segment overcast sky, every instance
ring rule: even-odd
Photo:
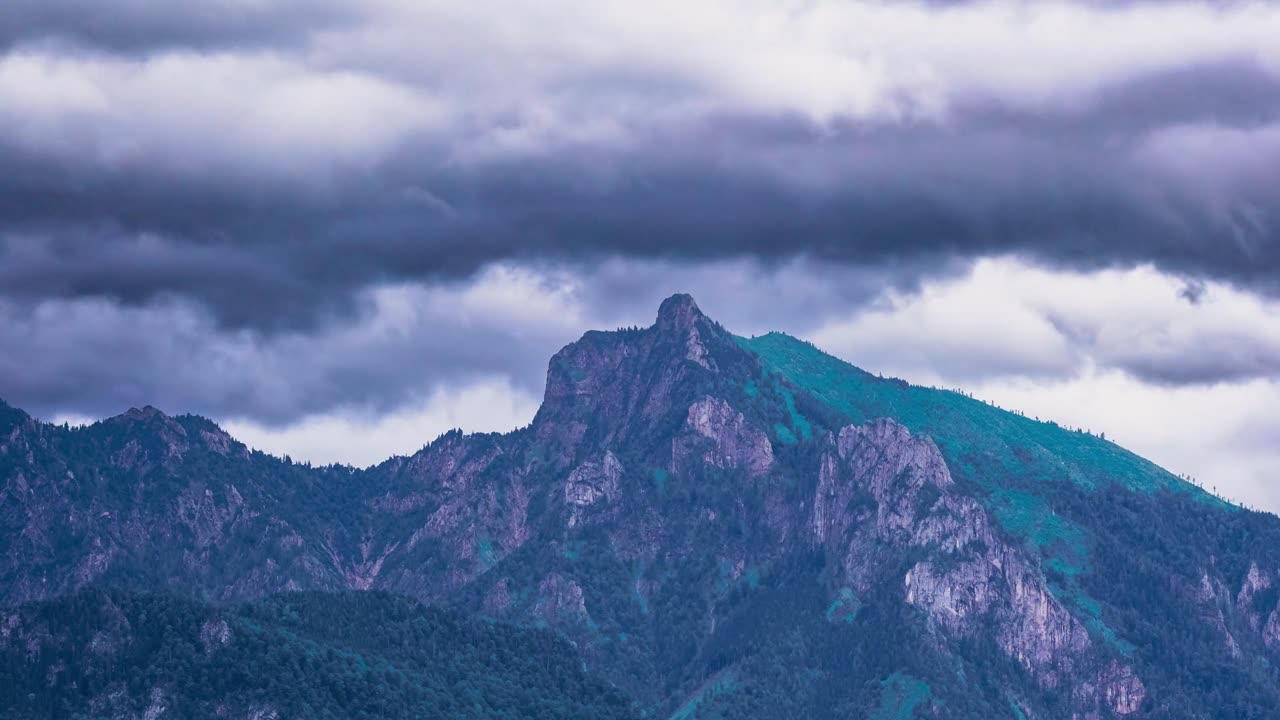
[[[145,404],[210,416],[257,447],[299,458],[365,464],[415,449],[445,429],[504,430],[529,422],[539,402],[547,357],[588,329],[649,324],[664,295],[690,291],[706,312],[742,335],[784,329],[869,370],[966,390],[1004,406],[1098,431],[1237,500],[1280,511],[1280,41],[1280,4],[1242,1],[900,2],[733,0],[456,3],[425,0],[116,0],[5,0],[0,29],[0,397],[45,419],[93,419]]]

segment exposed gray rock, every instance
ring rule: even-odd
[[[494,615],[501,615],[506,613],[512,605],[511,590],[510,591],[511,581],[509,577],[504,577],[495,583],[486,595],[483,604],[485,612]]]
[[[538,588],[538,598],[534,606],[535,615],[549,622],[560,623],[568,620],[576,624],[584,623],[589,619],[582,588],[577,582],[559,573],[552,573],[541,581]]]
[[[169,708],[169,702],[163,690],[158,687],[153,687],[150,696],[150,700],[142,715],[142,720],[158,720],[166,714]]]
[[[1147,694],[1145,686],[1129,667],[1120,664],[1113,660],[1100,671],[1096,679],[1078,684],[1073,693],[1078,702],[1086,706],[1095,704],[1098,709],[1074,714],[1079,718],[1101,718],[1107,716],[1097,710],[1104,710],[1113,715],[1122,717],[1136,713],[1140,710]]]
[[[708,370],[715,369],[709,353],[700,336],[699,326],[704,317],[692,297],[685,295],[676,295],[665,301],[659,309],[656,327],[661,331],[683,339],[685,359],[693,362]]]
[[[1263,628],[1262,635],[1265,645],[1274,650],[1280,650],[1280,604],[1276,609],[1271,612]]]
[[[1270,575],[1261,571],[1256,562],[1252,562],[1239,590],[1236,600],[1236,608],[1244,617],[1253,630],[1260,631],[1263,626],[1265,609],[1255,608],[1255,600],[1259,595],[1272,587],[1273,581]]]
[[[707,396],[689,406],[685,428],[713,442],[713,446],[700,452],[698,444],[690,443],[686,437],[677,437],[673,442],[671,472],[679,474],[693,456],[700,455],[701,462],[723,469],[742,469],[754,475],[766,474],[773,462],[772,446],[765,431],[749,424],[742,413],[735,411],[725,400]]]
[[[372,588],[377,580],[388,557],[400,547],[400,542],[393,542],[385,546],[376,544],[371,536],[367,536],[359,545],[359,560],[348,560],[334,548],[331,541],[322,544],[335,568],[339,569],[343,574],[346,586],[358,590],[367,590]]]
[[[819,480],[810,521],[815,542],[843,551],[848,583],[866,588],[880,544],[928,549],[929,557],[916,563],[902,579],[905,601],[924,610],[940,631],[961,637],[994,628],[999,646],[1047,687],[1056,686],[1094,653],[1087,629],[1052,595],[1039,571],[994,533],[984,508],[972,498],[958,495],[942,454],[928,437],[914,437],[905,427],[888,419],[842,429],[819,466]]]
[[[1242,653],[1238,642],[1228,627],[1224,609],[1231,606],[1229,591],[1220,580],[1211,577],[1206,570],[1202,575],[1197,597],[1201,604],[1204,617],[1216,630],[1222,638],[1225,648],[1234,657],[1240,657]]]
[[[199,434],[206,447],[213,452],[225,456],[235,455],[244,458],[249,458],[249,453],[247,447],[235,440],[227,433],[219,428],[211,430],[205,429],[200,430]]]
[[[618,499],[620,492],[619,485],[623,470],[622,466],[612,452],[606,451],[600,462],[586,462],[574,469],[565,481],[564,490],[564,502],[571,507],[568,522],[569,528],[577,525],[585,509],[599,502],[610,503]]]
[[[914,438],[905,427],[891,420],[883,419],[864,426],[849,426],[841,429],[835,443],[834,453],[825,454],[820,465],[818,489],[813,504],[813,531],[820,543],[828,536],[841,537],[857,519],[845,511],[860,492],[874,502],[876,532],[881,540],[912,541],[918,497],[926,485],[940,490],[951,485],[952,481],[943,459],[930,438]]]
[[[223,619],[210,619],[201,624],[200,637],[203,649],[208,654],[226,646],[232,640],[232,633],[229,624]]]

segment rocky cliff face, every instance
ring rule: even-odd
[[[993,635],[1000,649],[1047,689],[1074,683],[1073,698],[1083,709],[1129,715],[1140,707],[1146,690],[1130,668],[1113,662],[1099,672],[1098,654],[1084,625],[1051,593],[1045,579],[1019,550],[995,533],[984,509],[976,500],[958,494],[941,453],[930,439],[913,437],[906,428],[891,420],[881,420],[866,426],[843,428],[823,457],[813,515],[813,538],[841,560],[841,582],[866,594],[883,574],[879,565],[896,556],[885,549],[923,552],[901,579],[905,603],[923,609],[931,626],[944,635],[967,638],[980,633]],[[857,505],[858,494],[871,499],[856,515],[846,509]]]
[[[1163,490],[1078,489],[1078,467],[1060,479],[1018,476],[1058,443],[1072,463],[1093,458],[1065,431],[1036,435],[1038,445],[1005,461],[994,454],[1013,442],[1002,436],[984,446],[986,425],[966,426],[962,453],[917,431],[949,398],[897,404],[896,417],[856,418],[852,411],[884,391],[870,380],[848,391],[837,376],[817,388],[770,369],[749,346],[706,317],[687,295],[665,301],[652,328],[588,334],[551,358],[544,403],[530,427],[505,435],[445,434],[417,453],[365,470],[306,467],[249,452],[210,422],[144,408],[77,431],[43,425],[8,407],[0,408],[0,481],[5,489],[0,546],[0,596],[6,603],[55,596],[96,581],[235,601],[289,589],[384,589],[516,622],[551,626],[574,642],[583,658],[654,712],[707,717],[858,716],[1090,718],[1212,716],[1208,696],[1189,697],[1146,640],[1168,623],[1181,623],[1208,668],[1234,667],[1251,697],[1265,698],[1280,647],[1279,555],[1236,538],[1280,536],[1273,523]],[[1163,527],[1132,522],[1133,513],[1174,506],[1187,526],[1169,531],[1202,538],[1172,563],[1150,554],[1179,541],[1140,535]],[[199,637],[206,646],[221,637],[215,627]],[[1146,578],[1146,587],[1126,591],[1130,577]]]

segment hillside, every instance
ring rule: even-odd
[[[635,717],[627,699],[607,684],[584,673],[573,649],[550,633],[476,621],[380,593],[289,593],[233,608],[219,608],[161,595],[137,595],[114,591],[88,590],[54,600],[28,604],[4,613],[0,651],[0,718],[180,717],[185,718],[307,718],[343,720],[404,717],[548,719]]]
[[[0,523],[0,600],[9,605],[65,595],[91,583],[235,604],[287,590],[379,589],[522,625],[552,628],[573,642],[582,661],[630,695],[651,718],[1263,718],[1280,702],[1280,519],[1227,505],[1107,440],[1001,410],[960,395],[874,377],[784,334],[741,339],[702,314],[688,295],[664,301],[652,328],[588,333],[550,359],[544,402],[530,426],[506,435],[447,433],[416,453],[364,470],[300,465],[250,451],[207,420],[144,408],[83,428],[56,428],[0,406]]]

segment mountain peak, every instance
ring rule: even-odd
[[[656,326],[663,329],[687,330],[693,327],[699,319],[705,317],[691,295],[684,293],[677,293],[667,298],[661,303],[658,313]]]
[[[151,405],[147,405],[142,408],[132,407],[123,413],[113,419],[124,421],[148,421],[157,418],[166,419],[167,417],[163,412]]]

